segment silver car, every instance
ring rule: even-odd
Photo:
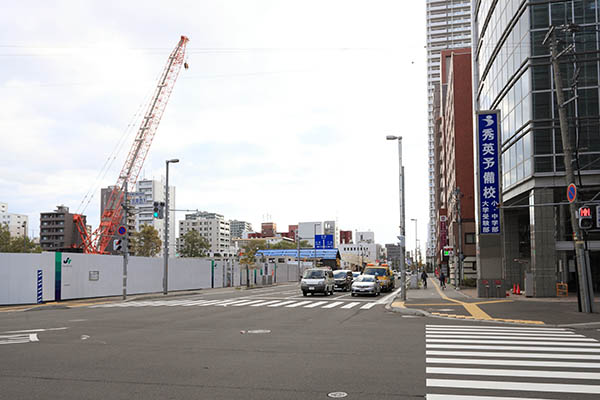
[[[380,284],[378,280],[375,276],[371,275],[361,275],[356,279],[355,279],[352,285],[351,294],[353,296],[360,294],[371,294],[369,295],[379,296],[381,292],[381,288]]]

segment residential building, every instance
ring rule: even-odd
[[[313,248],[315,243],[314,238],[315,235],[322,235],[324,232],[324,226],[323,222],[300,222],[298,225],[298,234],[301,241],[307,241]]]
[[[427,256],[429,260],[434,256],[436,244],[436,224],[437,216],[435,194],[435,153],[434,130],[435,126],[434,103],[435,86],[439,84],[441,71],[440,58],[440,51],[447,49],[469,47],[471,43],[471,0],[426,0],[427,58],[428,106],[428,161],[429,183],[429,221],[427,241]]]
[[[324,221],[324,225],[323,234],[325,235],[329,235],[333,236],[333,242],[334,248],[337,248],[339,243],[340,243],[340,230],[338,225],[336,221]]]
[[[11,237],[22,237],[26,234],[30,227],[29,225],[28,216],[24,214],[17,214],[8,212],[8,203],[0,203],[0,225],[6,225],[8,228]]]
[[[277,228],[276,227],[276,223],[270,222],[266,222],[261,224],[261,234],[265,237],[275,237],[276,235]]]
[[[494,277],[504,280],[507,287],[517,283],[524,287],[526,273],[531,274],[526,286],[534,297],[556,296],[556,281],[568,282],[570,291],[577,286],[570,215],[565,194],[567,185],[565,177],[562,144],[550,51],[543,41],[551,25],[557,26],[557,34],[562,40],[558,50],[573,42],[573,34],[561,32],[560,25],[578,23],[578,31],[574,34],[576,59],[568,53],[561,57],[565,96],[568,101],[569,127],[571,138],[576,147],[574,155],[579,201],[591,200],[600,190],[600,142],[597,137],[600,117],[599,100],[599,45],[597,33],[600,29],[597,1],[560,1],[528,2],[520,0],[507,0],[502,2],[478,1],[474,15],[473,44],[474,100],[475,110],[500,110],[501,180],[503,215],[500,228],[503,245],[499,250],[488,245],[488,238],[478,233],[478,254],[482,257],[494,251],[494,259],[480,266],[481,278]],[[600,248],[598,233],[591,232],[588,236],[594,290],[600,290],[600,254],[596,249]],[[577,98],[573,97],[574,70],[579,72],[576,82]],[[492,261],[501,257],[501,265],[497,268]]]
[[[244,221],[234,220],[230,220],[230,224],[231,238],[242,238],[244,237],[244,233],[249,233],[253,231],[253,229],[251,223]]]
[[[57,207],[55,211],[51,212],[45,212],[40,214],[40,245],[43,251],[73,251],[81,246],[82,242],[77,228],[73,220],[74,214],[70,213],[68,207],[62,205]],[[86,217],[82,215],[84,226],[86,221]]]
[[[451,280],[457,279],[459,274],[458,263],[461,250],[463,257],[463,275],[467,278],[476,278],[475,230],[474,209],[474,186],[473,139],[471,52],[470,48],[442,50],[441,55],[442,74],[441,78],[442,98],[439,127],[436,131],[436,175],[436,198],[438,221],[438,237],[443,238],[443,247],[438,246],[435,257],[438,261],[435,266],[442,269]],[[446,245],[453,248],[453,256],[445,256],[443,249]]]
[[[202,211],[185,215],[185,220],[179,220],[179,235],[178,246],[180,251],[183,244],[181,238],[189,231],[194,230],[200,233],[200,235],[207,239],[210,245],[210,256],[219,256],[224,257],[233,255],[234,251],[232,249],[231,243],[230,222],[224,218],[222,214],[205,212]]]
[[[340,230],[340,244],[347,244],[352,242],[352,231],[350,230],[346,231],[344,230]]]
[[[136,187],[136,193],[131,196],[135,207],[135,229],[139,232],[144,225],[148,225],[152,226],[158,231],[160,239],[164,242],[165,224],[165,219],[158,219],[153,217],[154,206],[154,202],[165,202],[165,180],[161,178],[161,180],[154,180],[144,179],[137,182]],[[168,234],[169,240],[169,254],[172,255],[176,254],[176,215],[175,211],[169,211],[169,230]],[[174,186],[169,186],[169,210],[176,210],[176,192]],[[164,243],[158,256],[163,257]]]

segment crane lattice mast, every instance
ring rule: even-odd
[[[125,182],[130,189],[134,187],[150,147],[184,61],[186,45],[189,40],[186,36],[181,36],[180,41],[170,55],[167,63],[160,77],[147,111],[144,115],[142,122],[120,173],[116,184],[109,195],[102,215],[99,227],[89,236],[81,215],[76,215],[74,219],[81,238],[84,253],[99,254],[106,254],[106,249],[119,225],[123,223],[123,210],[122,205],[124,201],[125,190]]]

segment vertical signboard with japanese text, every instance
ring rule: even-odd
[[[477,135],[478,159],[479,193],[479,234],[498,234],[501,232],[500,227],[500,211],[498,207],[501,199],[500,186],[501,171],[500,167],[499,124],[499,111],[481,111],[477,113]]]

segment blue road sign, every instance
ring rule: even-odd
[[[577,190],[575,184],[572,183],[568,186],[567,191],[567,198],[569,202],[569,203],[573,203],[575,201],[577,193]]]
[[[315,235],[315,249],[330,249],[334,248],[334,242],[333,235]]]
[[[120,226],[118,229],[118,233],[121,235],[124,235],[126,232],[126,228],[124,226]]]

